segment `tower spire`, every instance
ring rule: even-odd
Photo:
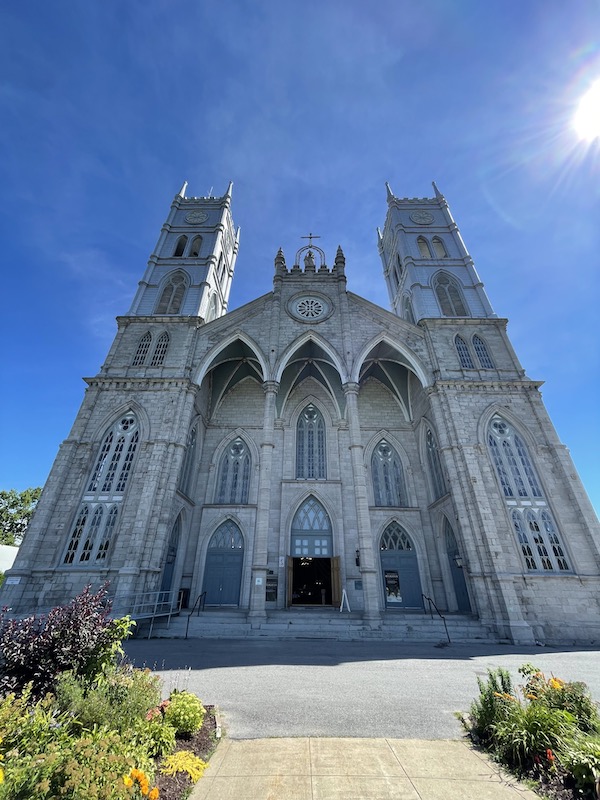
[[[184,181],[182,186],[178,194],[179,197],[184,198],[186,189],[187,189],[188,183],[187,181]]]

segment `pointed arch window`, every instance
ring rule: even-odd
[[[202,238],[199,234],[193,238],[191,245],[189,253],[189,257],[193,258],[197,258],[199,256],[200,250],[202,243]]]
[[[448,254],[446,248],[442,239],[436,236],[432,241],[433,248],[436,258],[447,258]]]
[[[384,507],[409,507],[403,466],[396,450],[385,440],[381,440],[374,450],[371,461],[371,469],[375,506]]]
[[[226,449],[221,459],[217,488],[217,497],[216,502],[220,504],[237,505],[249,503],[248,502],[251,460],[248,446],[241,437],[237,437]]]
[[[472,340],[474,349],[482,369],[494,369],[494,363],[490,355],[486,344],[481,337],[475,334]]]
[[[443,315],[449,317],[457,316],[462,317],[469,316],[468,310],[460,289],[454,279],[444,273],[437,275],[434,284],[434,290]]]
[[[177,240],[173,254],[173,257],[179,257],[183,256],[188,240],[187,236],[181,235]]]
[[[159,337],[153,354],[150,366],[155,367],[163,365],[170,340],[168,332],[164,331]]]
[[[474,369],[475,365],[474,364],[467,344],[463,338],[458,334],[455,338],[455,344],[460,362],[462,368],[469,369]]]
[[[326,479],[325,425],[323,417],[318,409],[311,402],[301,413],[298,419],[296,434],[296,479]]]
[[[488,446],[527,570],[554,571],[571,571],[557,528],[538,479],[525,444],[512,425],[498,415],[494,415],[488,427]]]
[[[411,539],[401,526],[397,522],[393,521],[387,527],[382,534],[380,542],[380,550],[385,551],[411,551],[414,549]]]
[[[140,366],[144,365],[146,358],[148,354],[152,339],[151,333],[148,331],[143,335],[139,341],[136,353],[131,366]]]
[[[216,530],[211,537],[208,548],[212,550],[244,550],[244,542],[242,534],[238,526],[231,520],[225,520]]]
[[[332,557],[332,529],[330,519],[326,511],[322,505],[314,496],[310,496],[300,507],[294,516],[292,523],[292,541],[291,552],[294,557]]]
[[[190,431],[188,436],[186,450],[179,485],[180,489],[189,497],[193,487],[193,480],[196,457],[198,434],[198,429],[195,425]]]
[[[213,320],[217,317],[218,305],[218,300],[216,292],[212,294],[210,299],[206,317],[206,322],[209,322]]]
[[[428,241],[424,237],[420,236],[417,239],[417,243],[419,254],[421,258],[430,259],[432,258],[430,247]]]
[[[105,561],[109,552],[114,537],[119,509],[135,460],[139,438],[139,427],[136,415],[130,412],[121,417],[104,436],[89,480],[86,487],[82,503],[70,533],[69,539],[63,559],[63,565],[90,566],[99,561]]]
[[[181,307],[187,284],[184,273],[177,271],[170,276],[164,286],[158,303],[156,307],[155,314],[176,314],[180,312]]]
[[[443,496],[447,493],[445,481],[443,476],[437,441],[431,429],[427,427],[426,434],[426,448],[427,458],[434,498],[435,501]]]

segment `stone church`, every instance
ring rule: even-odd
[[[186,184],[176,196],[129,311],[118,319],[116,338],[97,377],[89,378],[82,406],[67,440],[63,442],[14,567],[8,572],[2,602],[22,614],[65,602],[87,585],[110,581],[110,593],[121,598],[154,591],[173,592],[188,608],[203,592],[207,608],[236,608],[253,627],[265,626],[278,613],[338,611],[342,602],[360,618],[363,631],[384,631],[385,621],[419,615],[431,598],[444,614],[474,618],[491,637],[516,642],[600,642],[600,536],[597,519],[566,449],[559,440],[543,404],[538,382],[528,379],[506,334],[507,320],[495,314],[445,199],[434,184],[433,198],[399,198],[387,186],[387,216],[377,241],[392,311],[388,311],[348,291],[343,249],[327,256],[310,238],[290,262],[280,249],[274,257],[273,290],[232,312],[227,307],[240,239],[231,214],[231,184],[223,197],[185,197]]]

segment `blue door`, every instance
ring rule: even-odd
[[[386,529],[382,535],[380,543],[380,557],[386,608],[423,608],[422,592],[417,557],[411,539],[398,523],[392,522]]]
[[[206,605],[238,605],[239,603],[244,551],[243,537],[237,525],[232,520],[228,520],[218,527],[210,541],[206,559],[203,585],[203,589],[206,593]]]

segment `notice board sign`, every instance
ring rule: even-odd
[[[386,593],[386,599],[387,603],[402,603],[402,597],[400,591],[399,573],[395,570],[384,570],[384,578]]]

